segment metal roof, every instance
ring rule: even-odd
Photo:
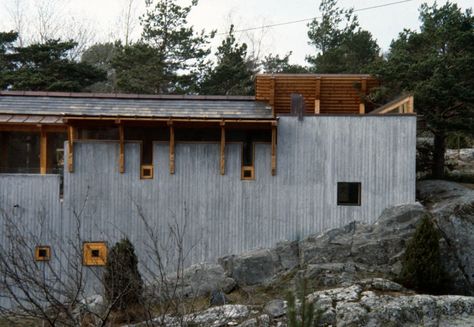
[[[273,119],[271,107],[265,102],[255,101],[253,97],[231,97],[225,96],[221,97],[199,96],[157,96],[133,95],[54,93],[32,92],[0,92],[0,122],[38,123],[42,123],[42,120],[52,117],[56,119],[63,117],[93,117],[174,118],[219,119]],[[30,116],[44,116],[38,118]]]

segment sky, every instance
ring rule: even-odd
[[[318,9],[320,1],[306,0],[200,0],[198,6],[191,11],[188,21],[198,30],[205,29],[206,31],[217,30],[217,35],[212,44],[214,53],[232,23],[237,31],[250,28],[258,28],[255,30],[237,33],[237,40],[248,43],[249,49],[261,57],[270,53],[283,55],[291,51],[290,63],[305,64],[305,55],[315,54],[315,49],[308,44],[307,31],[307,21],[271,27],[261,27],[263,26],[307,19],[320,16]],[[124,36],[124,16],[129,0],[0,0],[0,30],[5,31],[15,29],[15,13],[21,12],[23,17],[23,28],[26,41],[38,34],[38,5],[53,12],[50,21],[63,37],[74,37],[79,34],[89,43],[111,41]],[[418,11],[421,3],[426,2],[431,5],[434,1],[413,0],[409,1],[385,0],[338,0],[339,7],[359,9],[399,2],[395,4],[356,12],[362,28],[371,32],[383,51],[388,51],[391,42],[404,28],[415,29],[419,28]],[[141,33],[138,18],[145,10],[144,0],[133,0],[132,11],[134,18],[132,39],[137,39]],[[472,8],[473,0],[453,1],[463,9]],[[189,4],[191,0],[179,0],[179,4]]]

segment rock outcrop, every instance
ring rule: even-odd
[[[425,203],[427,207],[433,215],[443,238],[441,245],[442,255],[442,260],[445,270],[448,274],[449,290],[454,294],[474,295],[474,191],[457,183],[445,181],[430,180],[419,182],[417,186],[420,199]]]
[[[191,324],[210,326],[226,326],[230,325],[246,327],[269,326],[286,326],[287,303],[283,299],[286,294],[275,294],[277,287],[295,287],[295,280],[307,279],[310,288],[317,291],[307,295],[307,300],[315,304],[315,308],[321,314],[318,326],[474,326],[474,297],[459,295],[474,295],[474,191],[459,184],[443,181],[423,181],[418,184],[418,196],[422,203],[402,205],[386,209],[374,224],[355,222],[297,242],[283,242],[270,249],[261,249],[240,255],[233,255],[221,258],[218,265],[198,265],[187,270],[182,281],[185,290],[201,296],[218,291],[225,298],[224,292],[228,292],[234,288],[259,289],[272,289],[273,298],[257,305],[225,305],[216,307],[180,318]],[[440,242],[442,254],[442,262],[449,278],[449,292],[456,295],[437,296],[417,294],[390,280],[397,276],[401,268],[401,262],[407,243],[413,235],[420,220],[425,215],[432,216],[442,235]],[[178,321],[173,317],[165,317],[166,324],[171,326]]]

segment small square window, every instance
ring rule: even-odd
[[[141,179],[153,179],[153,165],[142,165],[141,168]]]
[[[87,266],[102,266],[106,264],[107,258],[107,247],[105,242],[85,242],[83,245],[83,264]]]
[[[49,261],[51,256],[51,250],[49,246],[36,246],[35,251],[35,260],[38,261]]]
[[[241,179],[246,180],[254,180],[255,178],[254,171],[254,167],[252,166],[243,166],[242,169],[241,175]]]
[[[361,206],[361,182],[337,182],[337,205],[346,205]]]

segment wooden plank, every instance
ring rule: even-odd
[[[75,133],[75,129],[73,126],[69,126],[68,129],[68,171],[71,173],[73,173],[74,169],[74,164],[73,160],[74,156],[74,145]]]
[[[412,96],[409,97],[408,108],[408,113],[414,113],[414,97]]]
[[[316,100],[315,101],[315,106],[314,113],[316,114],[320,114],[320,100],[318,99]]]
[[[125,171],[125,167],[124,148],[124,143],[125,139],[124,134],[124,127],[121,123],[118,128],[119,128],[119,171],[122,175]]]
[[[44,176],[47,172],[47,133],[43,130],[41,130],[40,135],[40,174]]]
[[[225,175],[225,140],[226,138],[225,133],[225,129],[224,125],[221,125],[221,131],[220,150],[220,173],[221,175]]]
[[[270,98],[269,103],[272,108],[272,116],[275,117],[275,96],[276,92],[275,87],[275,78],[272,77],[270,87]]]
[[[174,174],[175,172],[175,138],[174,127],[172,123],[173,122],[169,122],[170,135],[169,152],[169,162],[170,174]]]
[[[276,162],[277,143],[277,131],[276,126],[272,126],[272,134],[271,141],[272,139],[271,150],[271,172],[272,176],[275,176],[276,174],[276,168],[277,160]]]

